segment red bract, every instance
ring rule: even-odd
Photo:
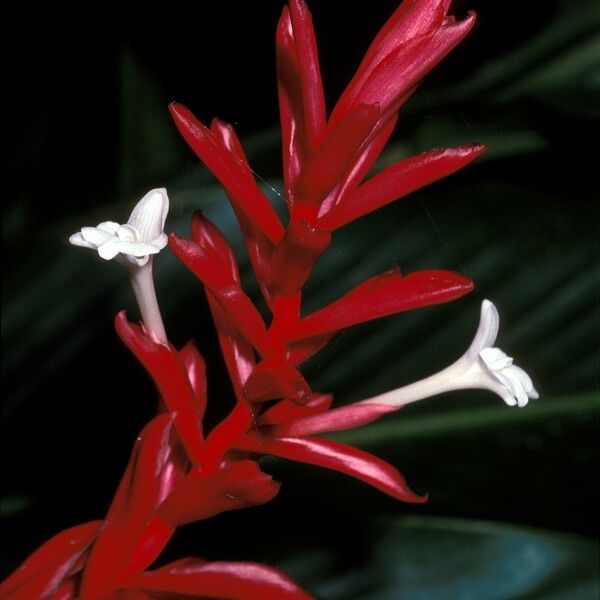
[[[399,407],[370,401],[331,409],[333,396],[313,391],[298,367],[346,327],[378,318],[454,300],[469,292],[474,284],[463,275],[443,270],[427,270],[404,274],[397,269],[373,276],[314,313],[302,314],[302,290],[321,254],[328,248],[335,230],[468,164],[484,151],[480,144],[437,150],[406,158],[367,179],[368,173],[383,150],[398,119],[398,112],[426,74],[467,34],[474,22],[473,14],[460,23],[447,16],[449,0],[405,0],[375,38],[356,74],[327,117],[311,15],[302,0],[291,0],[278,23],[276,40],[278,87],[282,136],[284,191],[290,220],[284,226],[257,183],[233,127],[215,119],[208,129],[183,105],[172,103],[169,109],[183,138],[224,186],[243,233],[251,264],[271,317],[266,321],[242,287],[236,259],[225,237],[199,211],[193,216],[191,241],[171,234],[170,249],[203,283],[235,395],[235,404],[228,416],[210,431],[204,431],[203,419],[207,400],[205,364],[191,341],[179,351],[171,343],[158,341],[142,327],[128,322],[123,311],[115,320],[119,336],[153,378],[160,396],[159,413],[140,434],[129,464],[106,518],[65,531],[49,541],[4,582],[0,597],[97,600],[112,598],[142,600],[157,597],[282,598],[305,599],[306,593],[279,571],[254,563],[205,562],[197,558],[186,559],[147,572],[178,526],[227,511],[258,505],[275,498],[280,486],[257,465],[259,457],[266,454],[328,468],[354,477],[401,501],[422,502],[427,499],[412,492],[397,469],[364,451],[314,435],[357,427],[378,419]]]
[[[307,600],[311,597],[286,576],[277,570],[257,563],[239,562],[217,562],[209,563],[196,558],[188,558],[177,561],[157,570],[148,572],[133,580],[130,584],[147,593],[149,598],[155,597],[155,594],[165,594],[169,597],[186,598],[218,598],[236,600],[261,600],[269,598],[296,600]]]
[[[332,231],[388,203],[465,166],[483,152],[481,144],[431,151],[399,162],[362,182],[383,149],[397,119],[397,112],[429,70],[457,44],[473,25],[474,15],[459,23],[447,15],[449,1],[419,0],[402,4],[377,36],[354,77],[327,119],[314,33],[309,12],[302,0],[292,0],[282,13],[277,32],[277,60],[285,191],[290,218],[284,230],[258,189],[233,128],[217,120],[209,131],[182,105],[173,103],[169,108],[184,139],[224,185],[245,237],[254,273],[273,316],[265,323],[242,289],[232,253],[221,233],[203,217],[195,217],[192,242],[172,235],[169,242],[174,253],[204,284],[232,379],[236,382],[237,404],[230,417],[209,436],[206,443],[215,461],[226,456],[228,447],[259,454],[268,453],[349,473],[401,499],[420,501],[389,466],[357,450],[305,435],[348,428],[366,423],[392,410],[388,407],[364,405],[331,410],[313,404],[314,393],[297,367],[346,327],[370,320],[455,299],[472,290],[472,281],[457,273],[435,270],[403,274],[397,269],[368,279],[331,304],[301,317],[301,293],[316,261],[330,244]],[[279,400],[265,413],[261,402]]]
[[[100,521],[94,521],[71,528],[56,535],[43,545],[35,552],[9,577],[0,585],[0,597],[12,600],[28,600],[49,597],[53,594],[58,594],[65,593],[65,589],[74,586],[70,579],[82,569],[81,561],[89,551],[91,545],[100,533],[104,523]]]

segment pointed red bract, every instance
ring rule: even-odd
[[[175,426],[182,442],[192,460],[200,462],[202,453],[202,425],[201,421],[204,407],[197,404],[195,392],[190,383],[187,373],[188,369],[177,352],[172,346],[156,342],[148,335],[142,327],[128,322],[124,311],[120,311],[115,320],[115,326],[120,338],[146,369],[151,376],[159,391],[165,404],[176,416]]]
[[[228,150],[221,147],[216,141],[211,131],[201,124],[185,106],[173,102],[169,108],[177,126],[181,134],[194,151],[223,185],[232,201],[237,205],[271,242],[277,242],[283,233],[283,229],[275,212],[264,195],[256,185],[252,175],[247,166]]]
[[[277,437],[304,436],[319,433],[342,431],[356,428],[365,425],[399,409],[399,407],[385,404],[366,404],[357,403],[350,405],[336,408],[320,413],[300,417],[288,423],[284,423],[276,428],[272,434]]]
[[[447,271],[420,271],[404,276],[397,270],[393,270],[374,277],[361,284],[340,299],[320,310],[300,320],[290,336],[294,338],[309,337],[337,331],[355,324],[405,311],[446,302],[459,297],[472,290],[473,284],[471,280],[459,274]]]
[[[286,437],[273,439],[269,437],[264,437],[259,434],[255,435],[249,435],[240,442],[240,448],[284,458],[327,468],[352,476],[399,500],[412,503],[421,503],[426,501],[426,497],[416,495],[409,488],[401,474],[392,466],[378,458],[361,450],[335,441],[306,437]]]
[[[291,21],[297,57],[303,106],[305,133],[309,148],[314,151],[320,146],[325,126],[325,105],[323,88],[321,79],[316,41],[312,24],[311,14],[303,0],[290,0],[289,4]]]
[[[295,403],[304,405],[311,399],[312,393],[308,384],[300,372],[296,369],[286,364],[274,365],[267,362],[258,364],[249,378],[245,387],[245,393],[250,402],[262,402],[273,399],[284,398],[288,399]]]
[[[247,380],[254,368],[256,362],[252,347],[238,331],[214,296],[209,292],[207,296],[221,345],[223,355],[234,389],[235,394],[238,401],[245,399],[244,389]]]
[[[229,286],[231,282],[240,283],[240,276],[235,256],[226,239],[218,228],[198,210],[194,212],[192,219],[192,238],[205,253],[207,258],[207,262],[211,263],[210,267],[211,279],[217,285]]]
[[[362,145],[358,152],[354,163],[345,176],[343,180],[338,183],[321,205],[318,215],[320,217],[326,214],[362,181],[380,155],[384,147],[388,141],[396,125],[398,119],[398,115],[394,115],[387,119],[380,119],[369,139]]]
[[[325,198],[327,194],[346,174],[355,162],[362,147],[370,136],[381,115],[377,104],[362,104],[352,108],[340,123],[331,132],[317,151],[307,160],[297,181],[295,195],[297,199],[307,204],[318,204]]]
[[[405,101],[425,75],[461,41],[474,24],[474,16],[472,12],[465,21],[458,23],[452,18],[445,16],[450,4],[449,0],[407,0],[402,3],[375,38],[353,78],[336,105],[329,122],[329,128],[336,126],[352,107],[363,102],[370,103],[379,102],[383,113],[387,107],[394,107],[396,113],[400,106],[399,100]]]
[[[179,260],[199,278],[206,287],[210,290],[225,312],[228,318],[245,338],[261,353],[265,353],[268,345],[265,325],[255,306],[241,288],[237,282],[228,279],[223,273],[218,270],[218,265],[211,260],[211,256],[198,244],[171,234],[169,238],[170,247]]]
[[[173,415],[160,415],[150,422],[141,433],[135,446],[130,461],[106,518],[106,525],[91,551],[83,577],[81,594],[86,598],[100,600],[119,587],[120,579],[134,557],[134,550],[138,551],[135,560],[141,570],[151,563],[165,546],[173,531],[170,527],[155,531],[160,537],[143,547],[146,554],[141,556],[138,544],[158,507],[176,486],[183,476],[182,467],[175,462],[171,437],[171,431],[174,420]]]
[[[318,227],[327,230],[336,229],[418,189],[423,187],[457,171],[482,154],[485,149],[483,145],[469,145],[453,148],[431,151],[399,161],[376,175],[348,194],[332,210],[318,219]]]
[[[183,598],[191,597],[196,598],[215,597],[232,600],[265,600],[271,598],[285,600],[310,600],[311,597],[288,577],[276,569],[256,563],[244,562],[206,562],[199,559],[190,558],[177,561],[154,571],[147,572],[131,582],[130,586],[144,590],[151,594],[166,594]]]
[[[104,525],[104,521],[93,521],[66,530],[58,534],[45,543],[28,558],[6,579],[0,585],[0,597],[7,600],[29,600],[46,597],[60,590],[64,580],[77,571],[78,562],[83,554],[87,552],[90,546],[98,536]],[[64,595],[70,586],[65,586],[60,593]]]
[[[202,422],[207,402],[207,387],[206,366],[204,360],[193,342],[189,341],[179,352],[183,365],[186,370],[189,382],[195,397],[195,401],[196,413],[201,424]],[[203,435],[202,428],[200,427],[199,437],[202,439]]]
[[[383,115],[390,106],[396,111],[400,108],[395,101],[406,96],[439,61],[443,58],[469,33],[475,22],[475,18],[472,13],[466,20],[457,23],[449,19],[440,29],[429,35],[412,39],[396,48],[377,65],[368,76],[353,100],[353,105],[379,103]]]
[[[272,306],[272,299],[270,291],[270,261],[273,250],[273,244],[252,221],[244,212],[240,210],[233,203],[233,207],[245,240],[248,253],[258,284],[268,306]],[[230,152],[234,153],[237,158],[247,164],[248,162],[240,142],[232,126],[215,119],[211,126],[211,130],[214,134],[217,141]]]
[[[292,206],[295,200],[294,195],[295,182],[302,169],[302,165],[308,153],[308,146],[305,136],[305,129],[303,103],[298,60],[295,47],[290,16],[288,8],[284,7],[277,29],[276,38],[278,89],[283,157],[283,170],[285,191],[288,205]]]
[[[277,495],[280,485],[272,480],[271,476],[263,473],[255,462],[250,459],[222,466],[216,473],[208,475],[201,471],[191,472],[178,486],[161,507],[159,513],[162,519],[176,527],[188,523],[208,518],[225,511],[236,510],[266,503]]]

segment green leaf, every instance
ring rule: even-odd
[[[524,409],[515,409],[505,406],[502,401],[492,396],[493,406],[464,406],[444,412],[439,410],[440,399],[435,413],[425,412],[415,409],[411,411],[400,411],[395,418],[388,419],[369,426],[347,432],[336,434],[336,438],[348,444],[372,447],[386,445],[392,441],[398,445],[420,442],[426,443],[433,438],[446,438],[451,439],[465,435],[489,435],[491,430],[512,430],[514,437],[510,444],[515,449],[520,448],[530,432],[544,433],[552,423],[560,423],[563,429],[581,422],[592,422],[599,409],[598,400],[592,393],[583,395],[552,399],[540,399],[530,402]],[[451,399],[447,396],[446,403],[451,403]]]
[[[340,548],[315,549],[309,554],[300,556],[282,565],[317,597],[324,600],[351,600],[363,598],[378,600],[446,598],[460,600],[512,600],[521,599],[536,600],[586,600],[599,597],[600,589],[598,574],[598,545],[593,541],[582,537],[497,523],[437,517],[410,517],[380,519],[371,530],[371,554],[365,561],[350,568],[335,568],[335,554]]]

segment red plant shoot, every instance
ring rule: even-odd
[[[205,364],[192,341],[179,350],[166,339],[151,282],[152,255],[165,245],[162,229],[169,201],[164,190],[153,191],[136,207],[127,225],[106,222],[72,236],[71,242],[97,250],[103,258],[117,257],[129,272],[145,321],[140,325],[129,322],[123,311],[115,319],[116,332],[155,382],[160,398],[158,415],[142,430],[106,517],[60,532],[32,555],[1,585],[1,599],[103,600],[109,598],[140,600],[161,597],[204,598],[309,598],[308,594],[281,572],[259,563],[206,561],[188,557],[152,570],[152,566],[178,527],[225,512],[263,504],[277,496],[280,485],[260,469],[259,459],[267,454],[331,469],[356,478],[401,501],[417,503],[427,500],[412,491],[397,468],[357,448],[315,435],[362,426],[398,409],[404,403],[384,396],[332,409],[333,395],[312,389],[300,366],[347,327],[386,316],[454,300],[473,290],[473,283],[461,274],[438,269],[405,274],[396,269],[373,276],[328,305],[308,315],[302,312],[302,291],[316,263],[339,228],[387,204],[460,169],[478,157],[485,148],[476,144],[426,152],[400,161],[372,176],[368,175],[394,129],[399,111],[429,71],[467,35],[475,21],[473,13],[461,22],[448,15],[449,0],[404,0],[370,46],[357,72],[331,111],[326,110],[311,15],[303,0],[290,0],[277,25],[276,43],[284,186],[289,219],[284,225],[257,183],[233,127],[216,119],[207,128],[185,106],[173,102],[169,108],[177,128],[191,149],[222,183],[240,226],[254,273],[271,316],[267,323],[242,287],[236,258],[223,234],[198,211],[193,215],[191,239],[169,235],[169,249],[203,284],[235,395],[235,407],[210,431],[202,425],[207,400]],[[491,348],[496,335],[478,333],[478,339]],[[432,394],[445,389],[426,380]]]

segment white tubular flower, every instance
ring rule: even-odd
[[[399,407],[415,401],[449,391],[461,389],[487,389],[499,395],[507,405],[523,407],[531,400],[539,397],[530,378],[524,370],[513,364],[513,359],[494,345],[498,334],[499,320],[498,311],[492,302],[484,300],[481,307],[480,323],[474,338],[467,352],[456,362],[442,371],[420,381],[361,402],[368,404],[386,404]]]
[[[97,251],[100,257],[106,260],[114,259],[126,269],[138,303],[144,324],[149,332],[160,342],[167,342],[166,334],[156,297],[152,275],[152,256],[162,250],[167,244],[167,236],[163,231],[169,207],[169,199],[165,188],[158,188],[150,191],[135,206],[126,224],[121,225],[112,221],[105,221],[94,227],[85,227],[68,238],[71,244]]]
[[[468,387],[483,388],[495,392],[510,406],[524,407],[530,399],[536,399],[540,396],[535,389],[531,379],[524,370],[513,364],[513,359],[509,357],[501,350],[494,346],[497,337],[499,325],[499,317],[498,312],[494,304],[488,300],[483,300],[481,308],[480,323],[473,342],[465,354],[454,366],[464,368],[464,373],[458,378]]]
[[[156,254],[167,245],[167,237],[163,230],[169,207],[169,200],[165,188],[158,188],[150,191],[140,200],[133,210],[126,224],[122,225],[112,221],[105,221],[94,227],[85,227],[68,238],[71,244],[96,250],[102,259],[109,260],[115,258],[124,266],[143,267],[149,260],[151,255]]]

